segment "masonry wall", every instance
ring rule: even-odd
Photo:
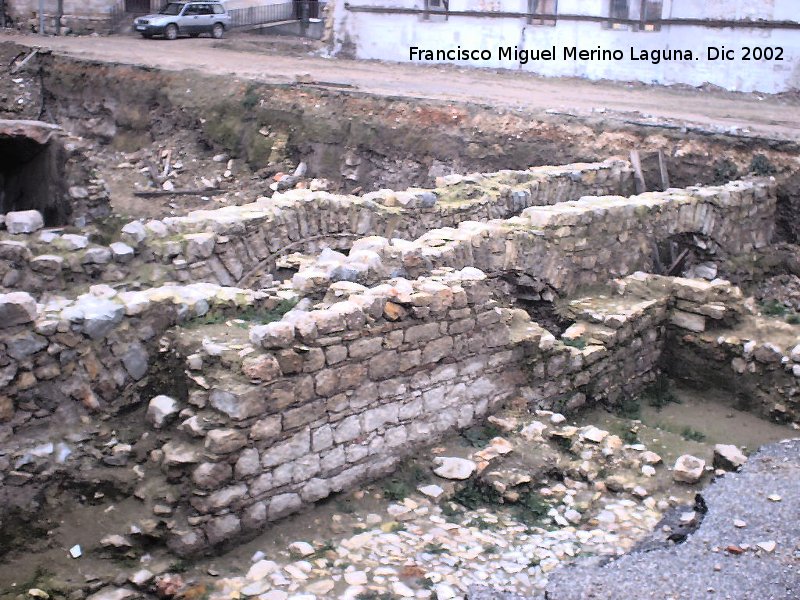
[[[62,0],[61,22],[62,34],[66,27],[74,33],[90,33],[94,32],[107,33],[110,27],[113,11],[124,11],[124,0]],[[25,30],[29,30],[28,25],[29,20],[38,31],[39,0],[6,0],[8,14]],[[53,35],[57,29],[56,17],[59,13],[57,0],[45,0],[45,31]]]
[[[349,11],[341,1],[335,5],[335,38],[338,50],[353,52],[358,58],[387,60],[408,63],[410,46],[428,49],[487,49],[492,51],[492,59],[487,61],[456,61],[459,66],[514,69],[542,75],[635,81],[646,83],[702,85],[706,83],[737,91],[784,92],[800,88],[800,37],[797,29],[708,28],[699,26],[663,26],[660,31],[633,31],[626,28],[612,29],[601,22],[559,21],[555,27],[528,24],[524,18],[441,17],[434,14],[427,21],[420,15],[362,13]],[[686,0],[666,0],[664,4],[664,18],[737,19],[798,21],[795,0],[759,0],[752,2],[737,0],[718,0],[712,3]],[[450,10],[528,12],[528,1],[498,0],[489,4],[467,0],[451,0]],[[598,47],[623,50],[625,57],[620,61],[583,61],[563,60],[564,46],[575,46],[589,50]],[[499,59],[497,47],[516,47],[530,50],[556,48],[557,60],[524,63]],[[650,62],[631,60],[630,47],[639,50],[690,49],[699,60]],[[608,0],[558,0],[560,14],[608,16]],[[741,61],[743,46],[784,48],[784,61]],[[423,9],[423,0],[356,0],[350,6],[374,6]],[[737,59],[733,61],[706,61],[708,45],[736,49]],[[631,18],[638,18],[638,1],[632,3]]]
[[[721,335],[713,331],[704,334],[698,333],[675,335],[662,360],[673,378],[698,389],[716,388],[729,392],[731,406],[756,413],[765,418],[782,422],[797,421],[800,416],[800,347],[786,347],[780,340],[786,337],[780,334],[775,340],[768,334],[760,334],[757,339],[741,339],[733,335]],[[786,325],[776,319],[771,325],[778,328]]]
[[[194,284],[183,287],[158,287],[136,292],[117,292],[108,286],[99,285],[73,300],[55,297],[41,306],[27,293],[0,294],[0,379],[0,426],[11,434],[44,423],[60,411],[67,410],[74,403],[89,411],[115,412],[128,402],[136,401],[135,384],[145,381],[157,353],[158,340],[170,327],[204,315],[210,310],[232,312],[249,308],[266,311],[275,308],[282,300],[273,293],[221,287],[213,284]]]
[[[553,294],[570,295],[582,287],[595,285],[642,270],[653,270],[655,246],[679,234],[695,234],[717,245],[722,253],[733,255],[745,254],[767,245],[772,238],[776,200],[775,181],[755,180],[704,188],[671,189],[663,192],[652,192],[630,197],[586,197],[579,200],[525,209],[519,217],[485,222],[462,222],[455,228],[431,230],[412,243],[375,237],[355,242],[349,255],[332,264],[323,259],[300,270],[293,278],[295,287],[305,292],[326,288],[329,283],[355,272],[361,275],[358,281],[369,281],[392,272],[400,272],[414,278],[438,267],[462,268],[470,265],[494,276],[509,278],[552,299]],[[381,269],[364,268],[362,251],[378,254]]]
[[[385,190],[360,197],[297,190],[242,206],[233,206],[211,211],[196,211],[185,217],[174,217],[143,223],[136,221],[123,226],[118,241],[107,247],[94,244],[82,236],[37,233],[33,235],[3,236],[0,231],[0,292],[3,287],[32,291],[58,290],[82,283],[137,281],[156,285],[166,281],[191,282],[204,281],[227,285],[269,284],[263,277],[274,270],[277,258],[293,252],[315,254],[324,248],[349,249],[354,240],[373,232],[389,237],[410,240],[433,228],[454,225],[465,219],[507,218],[530,206],[555,203],[593,193],[628,193],[632,185],[631,165],[618,159],[597,163],[535,168],[528,171],[503,171],[495,174],[446,177],[435,190],[412,189],[395,192]]]
[[[507,310],[498,308],[484,274],[470,269],[434,276],[415,282],[399,281],[370,289],[340,288],[340,300],[323,309],[289,314],[282,321],[251,329],[250,338],[259,352],[246,354],[237,376],[235,365],[216,370],[214,358],[204,357],[203,373],[210,389],[191,392],[189,401],[199,408],[191,423],[177,426],[191,436],[173,435],[165,452],[163,466],[174,480],[182,471],[191,481],[189,525],[174,533],[171,546],[179,553],[193,552],[248,533],[305,505],[387,472],[415,449],[482,418],[513,394],[522,377],[518,364],[519,355],[511,345]],[[182,461],[169,461],[178,452]]]

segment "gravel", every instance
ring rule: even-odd
[[[684,600],[716,598],[739,600],[796,600],[800,595],[800,519],[800,438],[768,445],[752,456],[740,473],[726,475],[713,483],[703,494],[709,509],[698,530],[684,543],[647,552],[634,552],[602,565],[579,563],[558,570],[551,575],[546,594],[547,600],[628,599],[677,599]],[[512,600],[513,595],[470,595],[471,600]],[[759,542],[770,548],[775,541],[775,549],[771,552],[758,547]],[[746,527],[735,527],[734,520],[747,522]]]

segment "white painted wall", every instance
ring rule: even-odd
[[[656,32],[612,30],[597,22],[560,21],[556,27],[529,25],[522,19],[451,17],[445,22],[440,16],[425,22],[420,15],[380,14],[351,12],[344,9],[344,2],[337,2],[335,8],[334,43],[336,52],[341,48],[354,49],[357,58],[409,62],[409,46],[433,49],[467,48],[492,49],[493,61],[462,61],[455,63],[464,66],[517,69],[547,76],[571,76],[662,84],[685,84],[696,86],[708,83],[731,90],[775,93],[800,89],[800,29],[724,29],[695,26],[666,26]],[[664,18],[684,18],[800,20],[800,0],[664,0]],[[560,57],[554,62],[529,62],[523,65],[497,59],[497,47],[515,45],[526,49],[555,47]],[[700,60],[653,63],[630,60],[628,49],[632,46],[637,49],[690,49]],[[623,61],[563,61],[561,47],[574,45],[588,49],[598,47],[623,49],[625,56]],[[450,10],[498,10],[514,12],[527,12],[527,0],[450,0]],[[559,12],[563,14],[607,15],[609,0],[558,0]],[[781,46],[784,50],[783,61],[741,61],[743,46]],[[424,8],[424,0],[349,0],[352,6],[374,6]],[[711,62],[706,59],[706,49],[710,44],[736,50],[736,60]]]

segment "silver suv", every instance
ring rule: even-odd
[[[222,3],[213,1],[189,1],[187,2],[170,2],[160,13],[148,15],[135,19],[134,24],[134,29],[147,39],[157,35],[163,35],[166,39],[173,40],[183,34],[196,37],[203,33],[209,33],[216,39],[223,37],[225,30],[231,25],[231,18]]]

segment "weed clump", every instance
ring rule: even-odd
[[[739,175],[739,170],[735,163],[727,158],[721,158],[714,163],[714,184],[722,184],[736,179]]]
[[[468,428],[461,433],[462,437],[465,438],[470,445],[477,448],[482,448],[489,444],[491,439],[498,436],[502,433],[498,428],[491,424],[488,424],[483,426],[476,426]]]
[[[582,350],[586,348],[587,344],[586,340],[581,337],[571,339],[561,339],[564,345],[576,348]]]
[[[700,431],[692,428],[693,427],[685,426],[681,432],[682,437],[687,440],[701,442],[706,439],[706,435]]]
[[[761,154],[755,154],[751,160],[749,168],[750,172],[758,176],[767,176],[775,174],[777,171],[776,169],[765,155]]]
[[[497,505],[503,503],[500,495],[493,487],[483,485],[471,480],[453,495],[452,500],[468,509],[473,510],[483,505]]]
[[[638,399],[630,397],[625,397],[615,408],[615,414],[621,418],[632,420],[638,420],[641,416],[641,405]]]
[[[648,399],[650,405],[658,409],[664,408],[670,403],[680,403],[680,399],[675,395],[668,377],[661,373],[652,384],[645,389],[643,393],[644,397]]]
[[[385,483],[382,489],[383,495],[386,499],[395,502],[401,501],[413,493],[413,488],[405,481],[397,479],[392,479]]]

